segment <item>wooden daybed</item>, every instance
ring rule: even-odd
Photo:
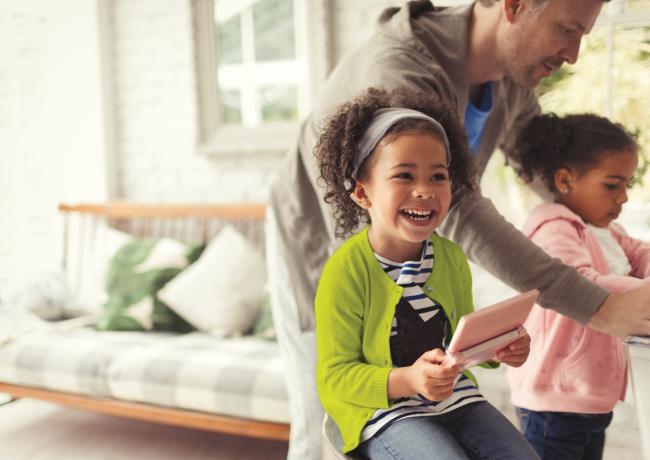
[[[80,331],[57,331],[54,338],[32,335],[0,346],[0,392],[9,394],[13,398],[32,398],[105,414],[171,425],[251,437],[285,441],[289,440],[288,404],[276,342],[269,340],[257,342],[255,338],[215,339],[198,335],[190,337],[158,336],[152,341],[147,336],[137,353],[155,355],[150,347],[157,346],[172,354],[174,340],[183,346],[183,350],[197,350],[197,368],[211,373],[215,367],[210,360],[220,353],[231,354],[237,346],[250,347],[245,354],[255,360],[256,349],[263,350],[264,377],[255,376],[255,382],[241,382],[231,395],[224,389],[215,390],[215,396],[210,394],[209,388],[221,388],[220,384],[207,383],[199,388],[184,389],[177,394],[185,395],[184,403],[177,407],[160,396],[156,396],[163,404],[137,400],[138,395],[129,400],[114,396],[113,389],[121,387],[128,393],[134,384],[127,380],[134,376],[127,365],[121,372],[119,361],[133,351],[131,343],[141,339],[133,333],[125,333],[129,340],[123,340],[119,333],[104,333],[87,327]],[[64,217],[64,246],[63,269],[68,271],[74,244],[73,238],[82,238],[83,234],[92,233],[97,225],[106,225],[141,236],[168,236],[187,241],[210,241],[225,222],[231,224],[263,251],[263,226],[265,211],[263,204],[214,205],[166,205],[120,203],[59,205]],[[87,366],[88,355],[70,367],[77,371],[92,368],[93,374],[78,378],[62,375],[65,371],[56,368],[56,360],[64,359],[54,355],[60,340],[63,356],[78,348],[77,344],[95,342],[72,342],[65,344],[66,340],[87,341],[95,338],[99,341],[108,336],[115,343],[97,346],[98,365]],[[165,389],[157,382],[150,383],[142,393],[144,400],[160,392],[171,400],[175,390]],[[248,378],[257,366],[254,362],[243,370],[233,372],[229,367],[226,374],[230,379],[234,375]],[[253,393],[261,393],[260,399],[250,404],[244,395],[239,393],[240,388],[250,388]],[[184,376],[188,385],[194,384],[197,379]],[[182,363],[194,361],[192,351]],[[121,382],[111,382],[115,378],[123,378]],[[201,398],[208,403],[205,411]],[[210,348],[213,342],[215,346],[214,353]],[[41,364],[43,369],[34,369]],[[239,410],[245,415],[236,415]]]

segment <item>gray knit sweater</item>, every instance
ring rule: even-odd
[[[340,104],[373,86],[386,88],[405,87],[436,93],[457,109],[459,117],[463,121],[469,95],[466,67],[468,30],[472,7],[436,8],[428,1],[411,1],[400,8],[388,8],[380,16],[375,33],[341,61],[330,76],[311,114],[303,123],[298,141],[284,159],[272,184],[270,204],[280,226],[280,247],[290,268],[292,285],[299,305],[298,320],[302,330],[314,329],[313,301],[319,273],[329,254],[340,242],[335,240],[332,210],[323,200],[324,188],[317,181],[319,174],[313,150],[319,136],[319,123]],[[583,323],[587,322],[607,296],[606,291],[582,278],[575,270],[550,257],[527,239],[498,213],[491,201],[477,192],[456,193],[448,216],[439,233],[459,244],[470,259],[515,289],[523,291],[535,288],[541,290],[540,303]],[[487,121],[475,161],[480,175],[497,146],[508,155],[510,143],[518,126],[541,111],[533,93],[506,78],[493,83],[494,108]]]

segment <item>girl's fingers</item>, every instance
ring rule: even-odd
[[[507,349],[511,350],[526,349],[530,347],[531,339],[530,337],[527,333],[521,337],[507,347]]]
[[[434,364],[438,364],[442,362],[445,358],[445,354],[441,349],[437,348],[426,352],[422,355],[422,358],[427,361]]]
[[[442,376],[429,372],[425,372],[425,376],[428,382],[437,386],[443,386],[452,383],[455,379],[457,374],[448,375]]]

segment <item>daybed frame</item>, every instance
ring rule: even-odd
[[[227,222],[243,230],[261,246],[263,242],[262,232],[265,207],[259,204],[225,205],[165,205],[137,204],[116,202],[103,204],[60,205],[59,209],[64,215],[64,234],[63,269],[68,263],[70,223],[72,216],[90,218],[91,227],[101,220],[107,221],[110,225],[138,235],[173,236],[177,237],[184,236],[205,241],[215,234],[223,223]],[[114,399],[74,394],[24,386],[0,383],[0,392],[8,394],[14,399],[25,398],[37,399],[95,412],[164,424],[257,438],[288,441],[290,430],[289,424],[261,421],[126,401]]]

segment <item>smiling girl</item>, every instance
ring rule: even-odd
[[[322,404],[338,426],[344,441],[344,450],[372,459],[474,458],[531,459],[538,457],[514,426],[481,396],[472,373],[441,365],[446,347],[461,316],[473,310],[470,269],[461,248],[434,232],[447,215],[455,190],[475,188],[475,176],[465,137],[455,113],[430,94],[372,89],[343,106],[327,121],[316,151],[326,189],[325,201],[332,204],[339,238],[358,230],[329,259],[322,272],[315,301],[318,351],[317,384]],[[528,355],[530,339],[527,335],[498,353],[498,361],[520,367]]]
[[[633,179],[638,162],[637,143],[623,127],[604,118],[589,114],[560,117],[551,114],[536,117],[520,132],[515,146],[520,161],[519,175],[527,181],[540,178],[554,198],[554,202],[538,206],[528,218],[523,231],[528,237],[551,255],[576,268],[583,276],[613,292],[622,292],[647,282],[650,275],[650,245],[628,237],[620,225],[614,223],[628,197],[627,190]],[[525,325],[533,338],[529,361],[518,369],[509,369],[512,403],[517,406],[522,430],[529,441],[543,459],[563,460],[574,459],[594,460],[602,458],[606,427],[611,422],[613,406],[624,395],[626,383],[626,361],[620,339],[589,329],[574,321],[551,310],[535,306]]]

